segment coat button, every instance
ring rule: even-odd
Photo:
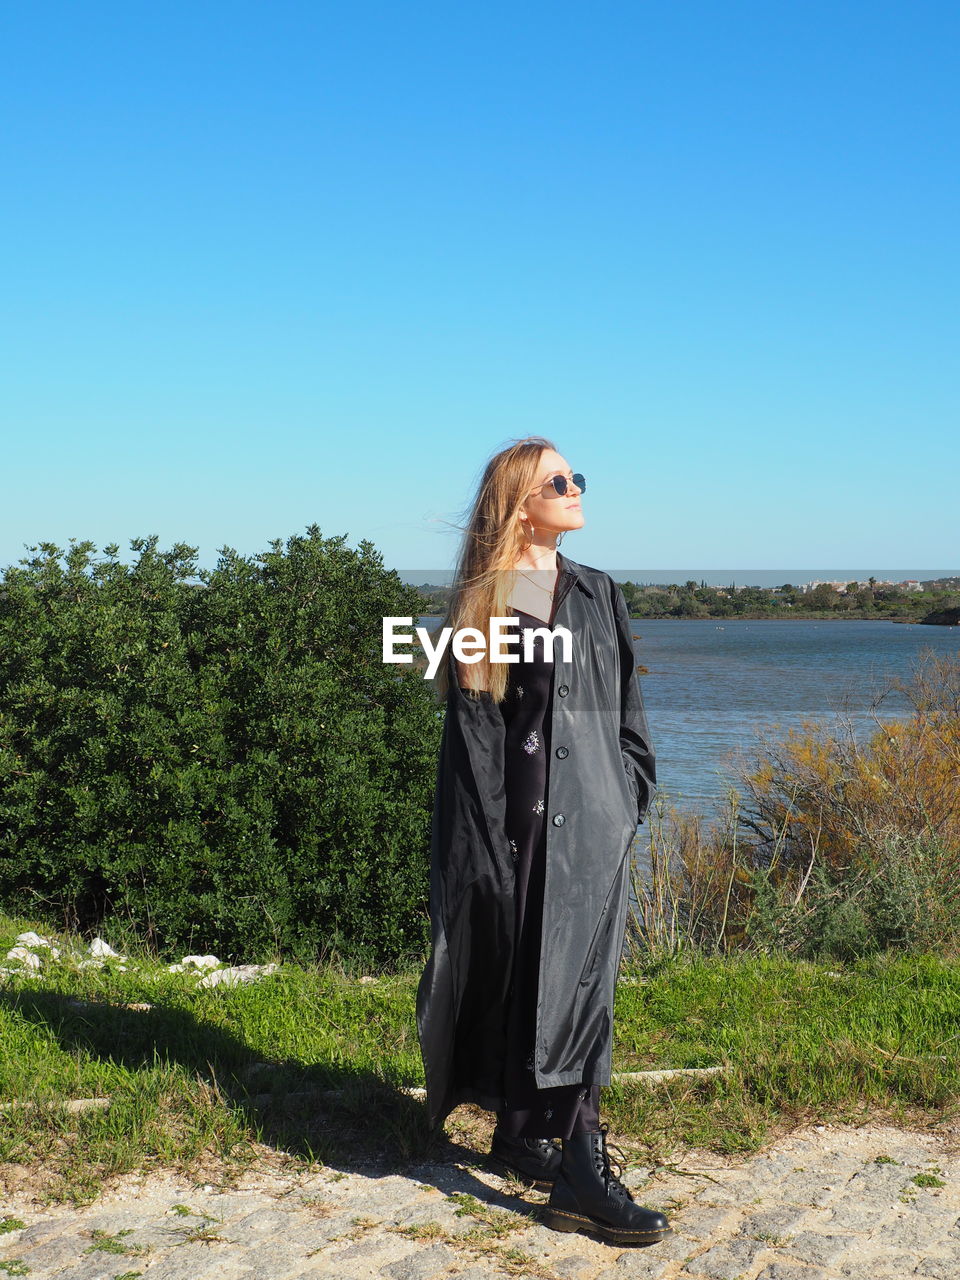
[[[561,684],[558,689],[558,695],[561,697],[566,697],[569,691],[569,687],[565,684]]]
[[[558,827],[563,825],[565,821],[565,817],[563,813],[559,813],[553,816],[553,824]]]
[[[556,754],[557,758],[561,759],[565,759],[569,754],[568,748],[561,746],[556,749]]]

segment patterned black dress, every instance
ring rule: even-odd
[[[572,1133],[599,1130],[599,1086],[569,1085],[543,1089],[536,1088],[533,1063],[546,854],[546,810],[548,794],[554,663],[545,659],[545,637],[535,636],[531,661],[525,661],[522,638],[512,645],[520,660],[509,665],[507,694],[501,706],[506,727],[505,742],[506,829],[516,868],[517,947],[511,999],[507,1009],[507,1058],[504,1081],[506,1108],[497,1112],[499,1130],[511,1137],[569,1137]],[[519,637],[532,628],[553,625],[527,612],[513,609],[520,620]]]

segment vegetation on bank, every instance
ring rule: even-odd
[[[428,936],[425,911],[429,825],[441,724],[431,686],[415,670],[382,662],[382,618],[416,612],[415,593],[385,568],[370,542],[355,551],[315,527],[250,559],[224,547],[216,570],[199,573],[204,589],[195,586],[197,549],[179,544],[161,553],[154,538],[133,540],[133,563],[122,563],[113,544],[98,560],[89,541],[63,549],[46,543],[0,579],[0,904],[27,915],[54,918],[79,931],[126,921],[161,952],[206,950],[244,962],[274,951],[315,961],[332,947],[381,961],[420,953]]]
[[[169,1166],[222,1185],[262,1162],[351,1167],[373,1156],[401,1168],[410,1160],[440,1156],[444,1141],[428,1134],[422,1102],[404,1090],[424,1084],[413,1013],[419,967],[363,975],[349,965],[286,962],[250,986],[201,988],[190,972],[169,973],[132,934],[107,939],[127,960],[81,969],[71,958],[78,939],[45,933],[62,951],[35,975],[0,976],[0,1186],[29,1185],[43,1201],[96,1199],[104,1178],[127,1171]],[[617,994],[614,1070],[720,1066],[724,1073],[708,1078],[678,1078],[653,1086],[619,1083],[603,1090],[604,1117],[643,1163],[664,1160],[690,1143],[725,1152],[756,1149],[774,1130],[806,1119],[862,1121],[873,1114],[936,1126],[956,1115],[960,1094],[956,1010],[960,1003],[960,966],[935,956],[883,953],[848,964],[803,961],[775,955],[701,956],[693,953],[625,961]],[[447,1122],[447,1133],[485,1153],[493,1118],[473,1108],[458,1108]],[[0,916],[0,956],[30,927],[43,934],[43,921]],[[62,1104],[76,1098],[110,1099],[108,1104],[73,1112]]]
[[[640,584],[628,581],[620,583],[632,618],[728,618],[732,619],[789,618],[824,619],[833,618],[894,620],[917,623],[939,614],[949,617],[960,605],[960,579],[948,579],[940,583],[925,584],[922,590],[904,589],[895,584],[882,584],[872,579],[864,587],[852,582],[842,591],[824,582],[806,593],[800,586],[787,583],[777,587],[739,586],[716,587],[690,580],[682,584]],[[443,614],[450,588],[424,586],[419,587],[422,615]]]
[[[795,585],[787,584],[774,588],[747,586],[720,588],[689,581],[682,585],[639,585],[629,582],[621,585],[632,617],[639,618],[814,618],[882,619],[919,622],[932,613],[960,605],[960,580],[948,586],[911,590],[894,585],[870,585],[859,587],[852,583],[843,591],[823,582],[808,592]]]
[[[737,766],[739,790],[732,790],[727,810],[711,819],[666,811],[657,803],[645,827],[647,849],[634,880],[639,907],[631,943],[644,954],[661,955],[685,951],[782,953],[801,957],[849,960],[885,950],[932,951],[947,957],[960,957],[960,655],[941,657],[925,649],[909,681],[891,680],[912,706],[910,717],[897,722],[880,722],[866,739],[841,719],[837,730],[812,722],[781,737],[759,734],[754,759],[741,758]]]

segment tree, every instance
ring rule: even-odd
[[[820,583],[809,594],[808,598],[811,609],[831,609],[837,606],[841,598],[839,592],[831,585],[827,583]]]

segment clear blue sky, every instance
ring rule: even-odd
[[[955,3],[739,3],[364,3],[21,3],[0,16],[3,444],[0,565],[16,562],[38,540],[92,539],[99,546],[150,534],[196,545],[208,567],[224,543],[250,555],[317,522],[324,534],[372,539],[392,567],[451,565],[458,521],[487,456],[517,436],[545,433],[588,479],[585,528],[564,541],[571,557],[601,567],[957,566],[958,388],[958,46],[960,11]]]

